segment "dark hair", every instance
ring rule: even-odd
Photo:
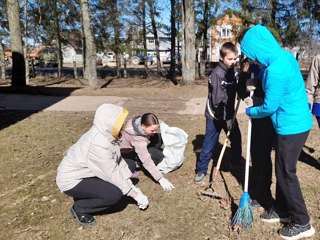
[[[252,26],[251,24],[249,27],[247,27],[243,28],[239,34],[238,35],[236,39],[236,40],[240,45],[244,37],[247,32]]]
[[[141,120],[141,124],[146,126],[148,127],[152,125],[159,125],[159,121],[157,117],[157,116],[152,113],[146,113],[142,115]]]
[[[230,51],[234,53],[238,53],[238,50],[236,46],[231,42],[227,42],[225,43],[224,43],[220,49],[220,57],[222,57],[222,58],[226,56],[227,52],[231,52]]]

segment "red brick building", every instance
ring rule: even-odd
[[[231,41],[235,44],[240,48],[239,44],[236,43],[236,38],[241,26],[242,26],[243,22],[239,17],[234,14],[226,14],[217,20],[217,21],[216,25],[212,26],[211,29],[211,52],[210,56],[211,56],[210,62],[217,62],[219,59],[219,51],[223,43]],[[239,52],[240,54],[240,50],[239,48]]]

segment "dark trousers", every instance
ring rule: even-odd
[[[161,147],[163,143],[161,136],[161,134],[153,134],[150,138],[150,142],[147,147],[149,154],[150,152],[151,158],[155,164],[156,165],[157,165],[162,161],[164,157],[162,148]],[[137,160],[135,161],[140,161],[140,160],[137,153],[133,149],[129,151],[128,149],[123,150],[125,151],[121,151],[121,153],[122,157]]]
[[[116,204],[123,197],[123,193],[118,187],[111,183],[96,177],[90,178],[85,178],[78,184],[73,188],[63,193],[73,197],[74,201],[73,205],[74,209],[77,214],[94,214],[103,211],[107,209],[111,206]],[[124,159],[128,164],[129,168],[132,173],[135,169],[135,161],[128,159]]]
[[[277,135],[276,156],[275,168],[276,172],[277,181],[276,192],[276,207],[289,213],[295,223],[302,225],[308,224],[310,220],[304,200],[300,187],[299,180],[296,174],[296,167],[299,156],[308,136],[309,131],[303,133],[290,135]]]
[[[315,116],[318,123],[319,129],[320,127],[320,116]]]
[[[260,203],[260,205],[266,209],[268,209],[272,207],[274,203],[270,187],[272,183],[272,165],[271,154],[273,145],[275,141],[276,133],[270,118],[266,117],[261,119],[252,119],[251,147],[252,172],[250,176],[250,195]]]
[[[207,174],[208,165],[212,157],[213,151],[219,139],[219,136],[222,129],[227,133],[228,129],[227,128],[226,121],[221,121],[209,119],[207,117],[206,122],[206,129],[205,136],[202,149],[196,169],[196,172]],[[241,135],[240,130],[238,126],[237,120],[236,119],[233,128],[230,135],[231,145],[231,158],[232,156],[231,163],[234,164],[239,164],[242,158]]]

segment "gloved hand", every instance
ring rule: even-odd
[[[253,79],[247,79],[246,84],[246,90],[249,92],[254,91],[256,88],[257,84],[257,80]]]
[[[231,130],[233,126],[233,122],[232,119],[230,119],[226,121],[227,127],[230,131]]]
[[[172,190],[174,187],[171,182],[166,179],[167,178],[162,177],[159,181],[159,183],[164,190]]]
[[[136,197],[134,198],[137,202],[138,207],[143,210],[147,208],[149,204],[149,202],[147,196],[146,196],[139,190],[137,193]]]
[[[258,106],[263,104],[263,99],[253,96],[252,97],[248,97],[244,99],[245,104],[246,102],[247,107],[249,107]]]

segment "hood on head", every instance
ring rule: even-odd
[[[270,31],[265,27],[261,25],[256,25],[248,30],[245,35],[241,43],[241,52],[245,55],[250,59],[258,62],[265,66],[269,66],[275,57],[282,51],[280,46]]]
[[[98,130],[104,134],[108,133],[112,135],[115,138],[117,138],[122,127],[128,114],[128,110],[120,106],[112,104],[101,104],[96,111],[94,119],[94,124],[98,129]]]

